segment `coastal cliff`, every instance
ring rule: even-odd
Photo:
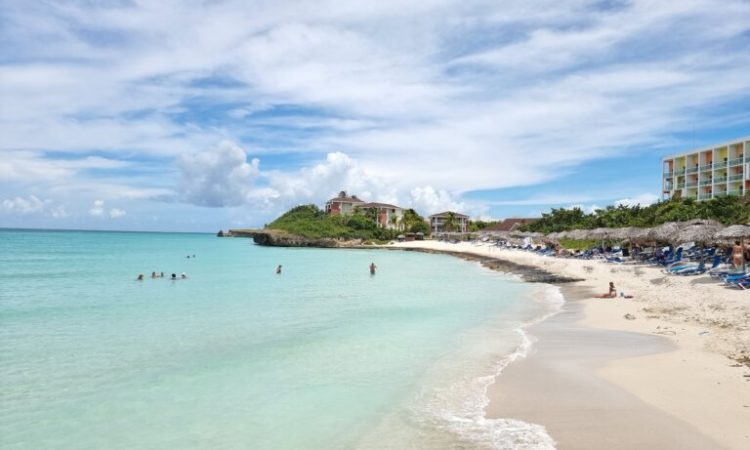
[[[313,238],[305,237],[289,233],[284,231],[271,229],[230,229],[226,233],[216,234],[220,237],[235,237],[252,238],[256,244],[264,246],[287,247],[307,247],[330,248],[348,248],[361,246],[364,242],[360,239]]]

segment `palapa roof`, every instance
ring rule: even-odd
[[[731,225],[718,232],[716,236],[721,239],[733,239],[750,238],[750,225]]]
[[[495,224],[491,226],[486,228],[486,230],[493,231],[511,231],[520,226],[532,223],[538,220],[534,218],[509,218]]]

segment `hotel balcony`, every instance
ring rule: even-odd
[[[712,193],[701,193],[698,195],[698,199],[703,200],[712,198]]]
[[[692,173],[697,173],[699,169],[698,167],[691,167],[693,168],[688,168],[686,172],[689,174]]]
[[[739,157],[731,160],[729,160],[728,165],[731,166],[742,165],[743,163],[743,157]]]
[[[671,178],[673,176],[673,172],[664,172],[663,176],[665,177],[663,178]]]
[[[710,179],[706,180],[703,180],[699,182],[700,186],[705,186],[710,185],[712,184],[712,180]]]
[[[687,182],[686,185],[686,187],[690,188],[691,187],[695,187],[699,184],[696,182]]]
[[[726,161],[722,161],[720,162],[716,162],[714,165],[715,168],[723,168],[727,166],[727,162]]]
[[[714,180],[715,183],[724,183],[727,181],[727,177],[726,176],[723,176],[719,177],[715,177]]]
[[[735,175],[731,175],[728,177],[729,181],[741,181],[743,177],[743,175],[741,174],[733,174]]]
[[[735,196],[739,196],[743,195],[743,190],[741,189],[735,189],[733,190],[729,190],[727,191],[727,195]]]
[[[712,164],[708,164],[706,165],[700,166],[700,171],[711,171],[713,167],[713,165]]]

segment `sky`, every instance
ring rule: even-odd
[[[484,219],[537,216],[550,208],[579,206],[587,210],[612,204],[649,204],[660,199],[662,156],[750,135],[750,0],[602,1],[575,0],[265,1],[242,0],[78,1],[0,0],[0,227],[180,231],[204,231],[265,225],[294,204],[323,203],[343,189],[362,198],[414,208],[423,215],[451,209]]]

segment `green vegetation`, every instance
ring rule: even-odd
[[[469,221],[468,226],[468,232],[474,232],[479,231],[494,225],[498,223],[498,221],[487,221],[478,220],[474,221]]]
[[[316,206],[311,204],[298,206],[293,208],[269,224],[266,228],[285,231],[289,233],[311,239],[328,238],[360,239],[377,242],[386,242],[395,238],[400,232],[381,228],[374,222],[372,211],[358,211],[350,215],[330,215],[321,210]]]
[[[562,208],[553,208],[550,213],[543,214],[541,219],[533,223],[523,226],[520,230],[547,233],[578,229],[591,229],[601,227],[611,228],[624,227],[652,227],[666,222],[679,221],[686,221],[696,219],[714,219],[727,225],[734,224],[741,224],[750,222],[750,194],[743,197],[733,196],[726,196],[698,202],[693,199],[672,199],[660,202],[646,207],[637,206],[609,206],[603,209],[599,209],[589,214],[585,213],[579,208],[568,209]]]
[[[414,209],[408,209],[404,211],[402,222],[404,226],[404,231],[407,232],[416,233],[420,232],[426,235],[430,234],[430,228],[428,224],[423,217],[418,214]]]

